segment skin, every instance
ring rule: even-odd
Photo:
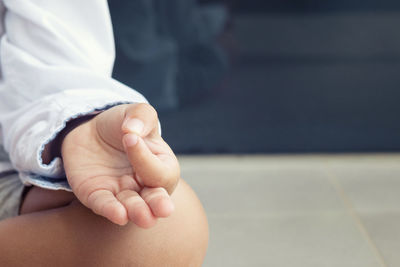
[[[62,191],[51,191],[34,187],[27,194],[21,208],[21,215],[0,222],[0,266],[192,266],[201,266],[207,248],[208,238],[208,228],[206,216],[200,202],[194,192],[183,180],[179,180],[179,165],[174,154],[158,133],[158,121],[154,109],[147,104],[121,105],[103,112],[92,119],[78,126],[63,139],[61,150],[65,171],[74,193]],[[131,119],[136,119],[136,126],[132,128],[132,123],[126,123]]]
[[[143,228],[153,227],[158,217],[167,217],[171,214],[174,208],[169,196],[174,190],[179,180],[180,175],[179,164],[174,154],[166,142],[164,142],[159,133],[157,115],[154,109],[146,104],[134,104],[132,105],[119,105],[100,114],[91,120],[78,126],[65,137],[61,149],[64,166],[68,181],[80,202],[97,214],[105,217],[116,224],[123,225],[131,221]],[[132,121],[137,124],[133,126],[129,125]]]

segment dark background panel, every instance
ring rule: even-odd
[[[400,151],[400,145],[400,39],[400,2],[394,1],[254,1],[226,1],[232,9],[231,27],[224,35],[222,41],[230,56],[232,67],[222,81],[209,90],[206,97],[182,105],[177,109],[160,111],[160,117],[163,128],[163,136],[177,153],[274,153]]]
[[[376,12],[400,10],[400,2],[395,0],[323,0],[325,1],[317,0],[267,0],[269,1],[261,0],[229,0],[225,2],[230,4],[236,14],[241,14],[245,13],[249,14],[262,13],[305,13],[346,12]],[[212,1],[203,1],[206,2],[214,2]]]

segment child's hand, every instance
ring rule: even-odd
[[[75,128],[65,137],[62,146],[62,156],[67,177],[74,193],[81,202],[96,213],[107,218],[114,223],[124,225],[130,220],[141,227],[147,228],[152,226],[156,223],[157,217],[168,217],[174,209],[170,196],[178,182],[180,175],[179,165],[175,155],[159,134],[157,114],[153,108],[146,104],[130,104],[117,106],[101,113],[89,121]]]

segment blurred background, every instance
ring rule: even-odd
[[[177,153],[245,153],[308,152],[349,152],[398,151],[400,147],[400,126],[397,119],[400,112],[400,77],[399,73],[400,53],[400,16],[400,2],[392,0],[325,0],[292,0],[210,1],[181,0],[161,1],[129,1],[115,0],[110,2],[117,42],[117,59],[115,69],[115,77],[141,92],[158,108],[163,127],[163,135]]]
[[[400,2],[393,0],[198,0],[114,0],[109,1],[116,39],[117,57],[114,72],[116,78],[143,93],[158,110],[164,137],[179,156],[183,175],[202,200],[210,222],[210,245],[204,266],[333,266],[382,266],[400,266],[399,246],[400,240],[400,133],[399,115],[400,111]]]

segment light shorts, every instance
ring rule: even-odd
[[[66,178],[52,178],[44,177],[39,175],[22,173],[18,173],[14,169],[7,154],[0,143],[0,220],[19,215],[19,210],[24,193],[27,187],[34,185],[43,188],[51,190],[59,190],[72,191]]]
[[[25,187],[22,183],[17,173],[12,171],[10,172],[0,173],[0,220],[7,219],[5,218],[13,217],[18,215]]]

